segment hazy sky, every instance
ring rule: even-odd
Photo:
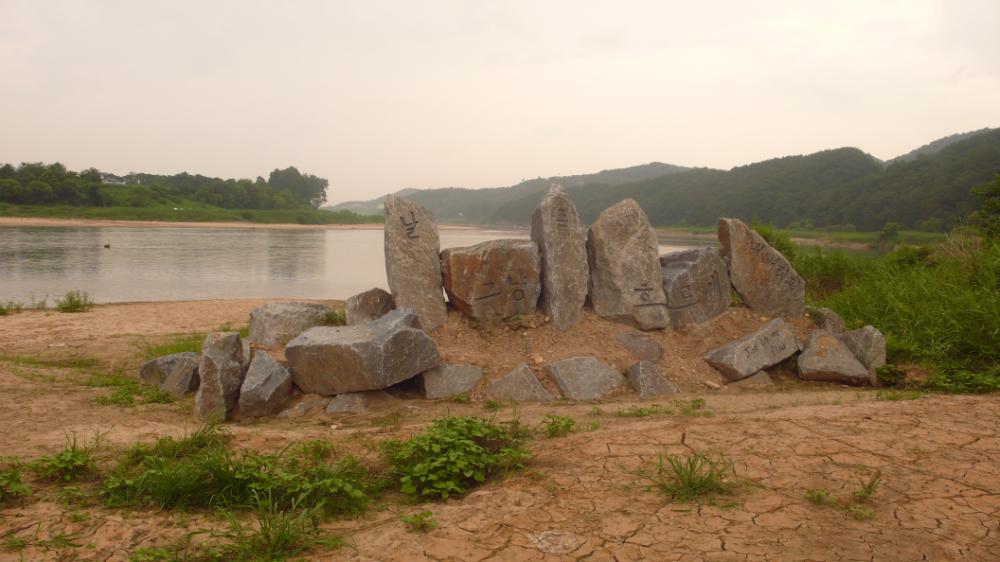
[[[330,201],[372,197],[405,187],[508,185],[530,177],[584,173],[654,161],[726,168],[771,157],[850,145],[886,159],[947,134],[1000,124],[1000,0],[671,2],[665,1],[301,1],[92,1],[0,0],[0,162],[60,161],[75,169],[95,166],[105,171],[194,172],[223,177],[255,177],[289,164],[331,180]]]

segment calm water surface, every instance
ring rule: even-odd
[[[386,287],[382,230],[292,230],[186,228],[0,227],[0,302],[10,299],[26,303],[46,296],[54,298],[74,289],[86,290],[96,302],[115,302],[249,298],[278,298],[342,299],[375,286]],[[473,230],[441,230],[441,248],[472,245],[479,242],[502,238],[528,238],[527,231]],[[661,254],[692,245],[690,241],[661,240]]]

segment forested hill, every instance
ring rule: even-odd
[[[934,154],[951,145],[978,135],[998,130],[996,129],[984,128],[975,131],[953,134],[933,141],[909,152],[886,161],[886,165],[888,165],[915,160],[918,156]]]
[[[720,215],[767,222],[783,227],[796,224],[878,231],[886,222],[897,222],[907,229],[943,230],[961,223],[977,205],[970,189],[988,182],[1000,172],[1000,128],[940,139],[887,164],[856,148],[842,148],[805,155],[783,157],[725,170],[670,167],[669,172],[631,181],[603,181],[580,175],[581,181],[568,182],[561,178],[529,181],[509,188],[473,190],[455,188],[409,191],[405,196],[430,208],[443,223],[526,225],[549,182],[565,184],[585,221],[591,222],[602,210],[624,198],[636,198],[656,225],[711,226]],[[380,212],[376,207],[366,212]]]

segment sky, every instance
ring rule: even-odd
[[[330,180],[330,202],[371,198],[404,188],[503,186],[529,178],[586,173],[656,161],[681,165],[726,168],[780,156],[853,145],[885,160],[947,134],[1000,125],[1000,0],[758,1],[422,1],[98,1],[0,0],[0,162],[59,161],[76,170],[93,166],[107,172],[196,173],[221,177],[253,178],[289,164]]]

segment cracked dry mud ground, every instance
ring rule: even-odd
[[[539,436],[528,442],[533,458],[525,470],[443,503],[410,504],[395,497],[381,499],[361,518],[329,521],[323,526],[345,537],[351,546],[307,556],[311,560],[818,560],[1000,560],[1000,396],[923,396],[916,400],[876,401],[876,392],[815,385],[781,390],[738,393],[686,392],[681,399],[704,398],[711,416],[660,415],[634,419],[615,416],[617,410],[641,403],[627,397],[600,404],[596,414],[591,403],[520,407],[517,415],[531,427],[549,413],[573,417],[584,430],[552,440]],[[74,385],[72,373],[0,362],[0,454],[31,458],[60,448],[68,431],[84,436],[107,431],[110,450],[163,435],[180,435],[192,428],[189,401],[124,409],[93,404],[92,398],[106,391]],[[15,560],[125,560],[139,547],[168,544],[193,529],[220,526],[219,520],[200,514],[66,507],[55,500],[51,489],[40,488],[33,499],[0,510],[0,532],[43,539],[60,531],[74,534],[79,547],[0,551],[0,558]],[[387,429],[372,422],[385,412],[339,420],[319,417],[232,424],[234,446],[276,451],[292,440],[327,438],[342,450],[364,453],[363,443],[390,437],[404,438],[438,416],[483,414],[480,404],[401,401],[402,426]],[[669,503],[638,481],[634,471],[655,461],[658,454],[694,452],[728,455],[744,481],[738,493],[705,505]],[[881,471],[882,483],[870,504],[872,518],[857,521],[845,507],[858,487],[876,471]],[[408,532],[399,516],[429,509],[440,526],[427,534]],[[815,506],[803,498],[807,489],[828,489],[833,505]],[[86,512],[88,519],[74,523],[72,512]],[[204,320],[206,330],[221,323],[214,317]],[[498,417],[508,419],[512,410],[505,408]]]

